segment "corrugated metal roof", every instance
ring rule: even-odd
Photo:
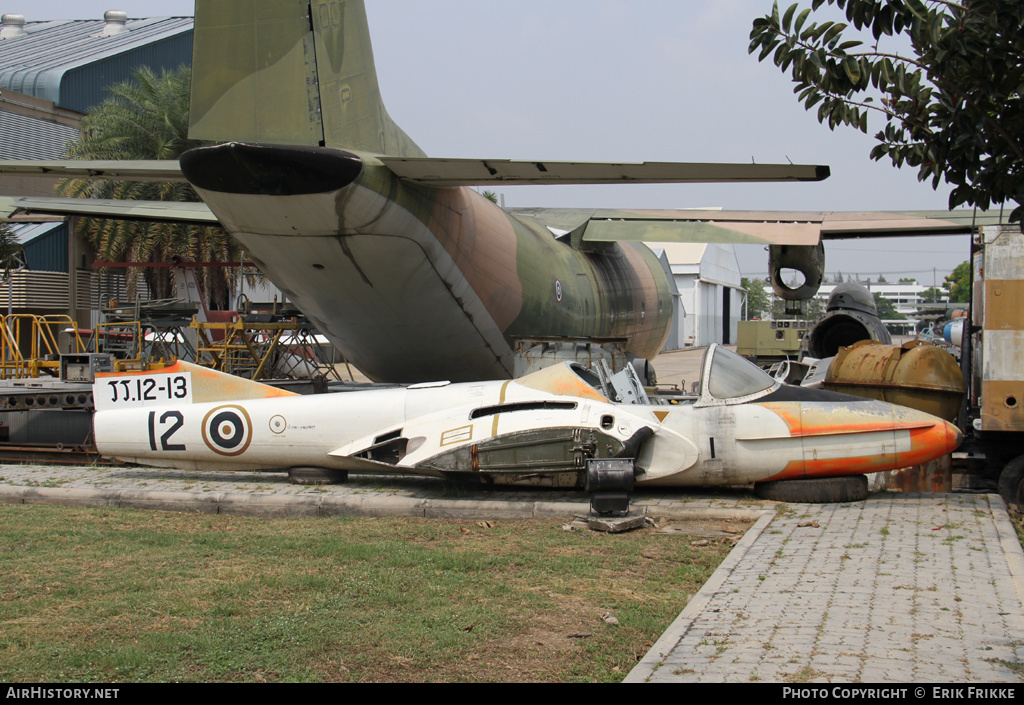
[[[80,131],[76,128],[9,112],[0,111],[0,159],[6,160],[29,159],[60,159],[65,157],[67,144],[78,139]]]
[[[127,20],[127,31],[109,36],[101,35],[106,24],[103,19],[89,20],[59,20],[43,22],[25,22],[25,35],[0,40],[0,90],[5,88],[53,101],[58,106],[86,113],[105,97],[104,92],[107,87],[130,78],[131,70],[142,65],[171,69],[191,62],[192,17],[159,17]],[[82,84],[82,76],[78,77],[74,92],[69,92],[64,85],[65,74],[87,68],[102,63],[106,69]]]
[[[12,223],[11,226],[19,242],[23,245],[26,265],[29,270],[44,272],[69,272],[68,255],[68,224],[64,222],[49,222],[47,223]]]
[[[48,222],[44,223],[11,223],[9,224],[19,243],[25,245],[37,238],[65,226],[66,222]]]

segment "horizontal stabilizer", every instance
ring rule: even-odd
[[[832,212],[823,214],[822,239],[849,239],[867,237],[896,237],[922,235],[945,235],[970,234],[980,227],[986,226],[1007,225],[1007,220],[998,211],[980,212],[970,210],[948,211],[937,210],[933,211],[863,212]]]
[[[381,161],[398,176],[420,183],[441,187],[530,184],[562,184],[573,185],[636,183],[729,183],[795,181],[819,181],[829,177],[828,166],[649,162],[641,163],[598,163],[512,160],[381,157]]]
[[[219,221],[205,203],[199,202],[143,201],[77,198],[60,198],[26,197],[18,198],[0,199],[0,218],[8,217],[13,213],[28,215],[71,215],[142,221],[167,221],[212,226],[219,225]]]
[[[0,174],[57,178],[76,178],[164,182],[186,182],[177,160],[2,160],[0,164]]]
[[[801,245],[816,245],[820,240],[874,237],[895,237],[970,234],[976,227],[1001,223],[998,213],[976,213],[971,211],[840,212],[731,211],[711,210],[641,210],[518,208],[509,211],[520,219],[532,219],[550,228],[574,233],[583,241],[598,242],[635,241],[654,242]]]

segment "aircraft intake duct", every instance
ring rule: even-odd
[[[336,191],[354,182],[363,171],[363,161],[357,156],[345,151],[316,147],[262,145],[232,142],[218,145],[193,149],[186,152],[180,158],[182,172],[192,185],[202,190],[233,194],[287,196],[326,193]]]
[[[878,315],[873,296],[865,287],[852,282],[838,285],[830,296],[825,315],[811,332],[808,344],[808,353],[811,357],[826,358],[836,356],[842,347],[848,347],[862,340],[873,340],[885,345],[891,345],[891,337]]]
[[[816,294],[822,282],[825,263],[824,245],[820,243],[814,246],[780,245],[769,245],[769,274],[771,283],[776,294],[785,301],[798,301],[810,299]],[[785,282],[783,270],[795,270],[803,276],[804,282],[795,286],[791,286]]]

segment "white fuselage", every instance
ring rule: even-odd
[[[511,453],[523,467],[508,469],[503,478],[582,471],[581,455],[600,458],[633,451],[639,483],[658,485],[729,485],[776,479],[838,476],[906,467],[951,452],[960,440],[955,428],[932,416],[882,402],[865,400],[848,403],[788,401],[704,405],[698,400],[669,405],[613,404],[560,364],[516,381],[423,384],[410,387],[306,396],[212,400],[201,375],[217,374],[179,363],[174,372],[153,377],[153,397],[142,400],[145,377],[106,376],[96,381],[95,437],[101,454],[144,464],[200,470],[280,470],[304,466],[383,473],[486,475],[491,471],[477,462],[486,452]],[[549,448],[560,429],[579,440],[575,453],[567,448],[565,459],[533,454],[534,449]],[[629,442],[640,434],[644,441],[633,448]],[[564,459],[566,468],[550,464]]]

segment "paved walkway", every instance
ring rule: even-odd
[[[669,519],[739,517],[759,520],[626,680],[632,682],[705,682],[1002,683],[1024,682],[1024,557],[1001,500],[995,495],[872,494],[866,502],[834,505],[778,505],[756,501],[741,490],[708,492],[653,490],[635,494],[633,509]],[[323,487],[291,486],[283,474],[207,473],[155,469],[0,465],[0,503],[70,504],[280,516],[379,515],[474,518],[567,518],[590,510],[579,493],[544,490],[486,491],[429,479],[352,476],[346,485]]]
[[[997,495],[909,494],[873,494],[866,502],[835,505],[788,505],[782,513],[759,521],[626,681],[634,682],[999,683],[1024,681],[1024,557],[1001,499]]]

